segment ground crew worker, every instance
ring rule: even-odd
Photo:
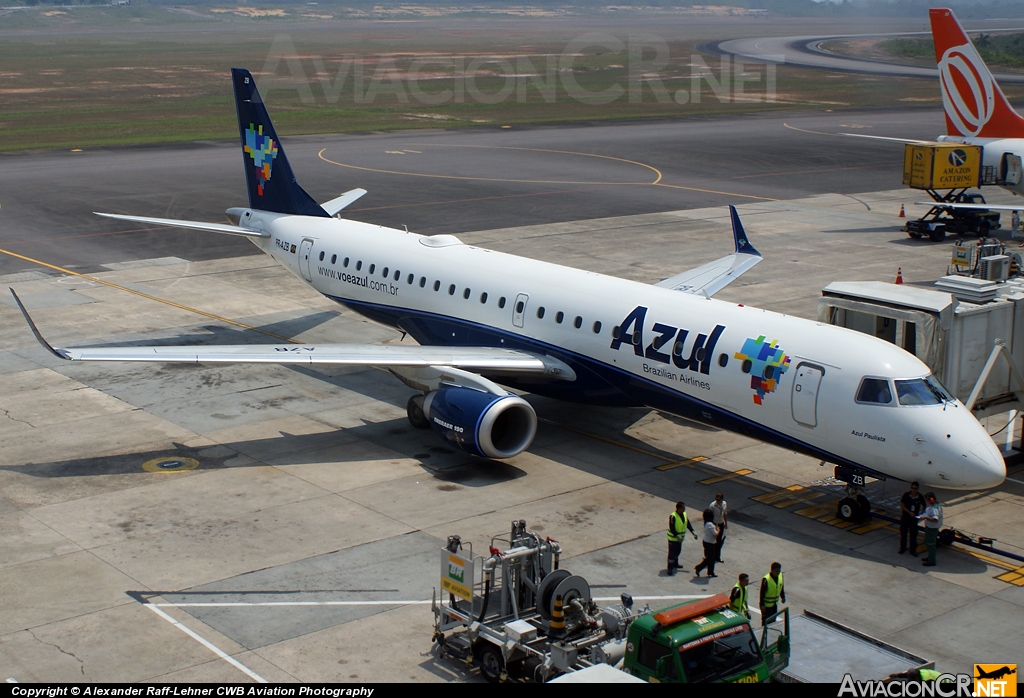
[[[904,679],[913,681],[932,682],[936,682],[943,673],[934,669],[920,668],[916,668],[903,672],[890,674],[884,682],[889,682]],[[955,683],[955,680],[946,679],[943,683]]]
[[[724,562],[721,556],[722,549],[726,536],[726,530],[728,526],[728,508],[723,493],[720,492],[715,495],[715,500],[708,506],[714,514],[714,523],[719,526],[720,532],[717,543],[716,554],[716,560],[719,564]]]
[[[748,590],[749,576],[742,572],[738,577],[738,581],[734,586],[730,595],[730,609],[736,613],[740,614],[749,619],[750,615],[748,605]]]
[[[675,511],[670,514],[667,532],[668,548],[667,573],[670,576],[675,575],[679,565],[679,557],[685,532],[688,529],[696,540],[697,536],[687,516],[684,502],[680,501],[676,505]]]
[[[759,606],[762,618],[762,626],[772,622],[777,614],[779,601],[786,602],[783,576],[781,572],[781,563],[773,562],[770,568],[770,573],[764,576],[760,589]]]
[[[923,566],[936,566],[937,539],[938,534],[943,522],[942,508],[933,492],[929,492],[924,496],[928,507],[917,518],[925,522],[925,542],[928,553],[927,559],[922,562]]]

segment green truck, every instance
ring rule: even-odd
[[[648,682],[712,682],[757,683],[770,681],[787,667],[790,653],[789,634],[789,608],[784,609],[774,622],[763,628],[759,639],[746,617],[730,610],[728,597],[720,594],[704,599],[639,616],[630,624],[623,670]]]

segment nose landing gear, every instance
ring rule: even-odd
[[[837,515],[845,521],[856,522],[862,522],[871,519],[871,503],[864,494],[864,489],[866,473],[842,466],[835,466],[835,478],[846,483],[846,497],[840,501],[837,510]]]

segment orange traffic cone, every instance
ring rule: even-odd
[[[902,275],[901,267],[898,267],[898,270],[896,279],[894,283],[898,285],[902,285],[904,283]]]
[[[901,208],[898,217],[902,218],[906,218],[905,211],[904,206],[905,205],[901,204]]]

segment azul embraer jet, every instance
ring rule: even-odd
[[[943,388],[918,359],[891,344],[854,331],[713,299],[712,295],[762,259],[746,238],[735,209],[731,208],[735,253],[652,286],[466,245],[451,235],[426,236],[333,217],[365,192],[359,188],[320,206],[298,185],[249,71],[234,69],[233,76],[250,207],[227,209],[231,225],[106,214],[113,218],[242,235],[320,293],[372,319],[409,333],[421,346],[321,345],[98,347],[53,350],[28,320],[40,342],[62,360],[364,365],[384,367],[414,390],[407,409],[414,426],[434,429],[447,443],[483,458],[512,458],[531,446],[538,422],[533,406],[507,388],[590,404],[650,407],[758,438],[832,463],[852,489],[840,512],[849,517],[859,516],[867,504],[859,490],[865,476],[919,480],[927,486],[966,489],[994,487],[1003,481],[1006,467],[993,441],[972,414]]]

